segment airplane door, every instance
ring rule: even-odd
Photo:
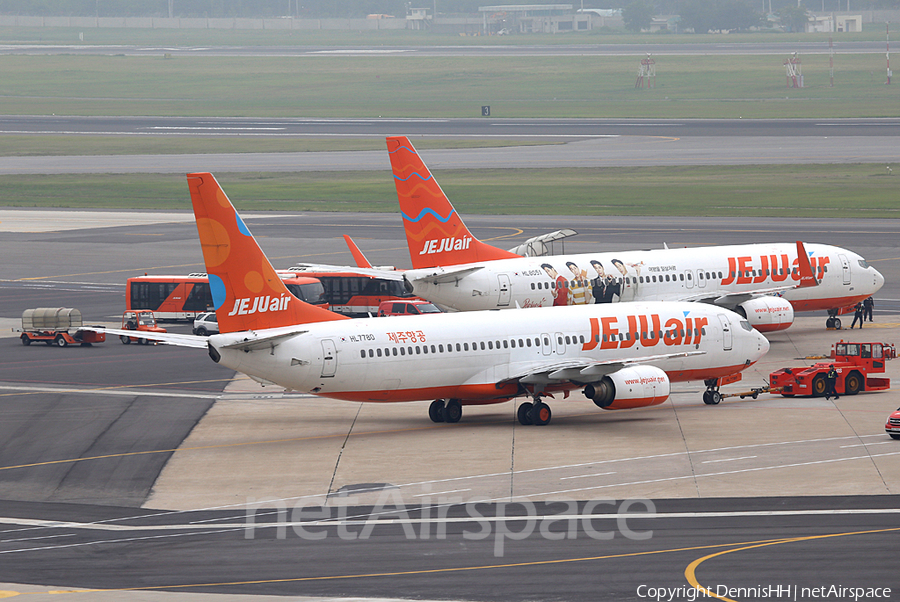
[[[544,333],[540,335],[543,355],[551,355],[552,351],[552,342],[551,338],[549,334]]]
[[[498,306],[502,307],[509,306],[511,295],[511,286],[510,279],[508,274],[498,274],[499,288],[499,295]]]
[[[323,363],[321,377],[332,377],[335,375],[337,363],[336,350],[333,340],[329,339],[322,339]]]
[[[632,285],[628,278],[618,278],[620,289],[619,301],[630,301],[634,300],[635,292],[635,286],[637,285]]]
[[[851,274],[850,263],[847,257],[843,254],[839,254],[839,258],[842,266],[843,284],[848,286],[851,282]]]
[[[563,333],[555,333],[556,345],[556,352],[559,356],[565,354],[566,348],[565,341]]]
[[[704,272],[701,270],[697,270],[698,282],[698,287],[703,289],[706,285],[706,280]]]
[[[732,350],[733,342],[733,336],[730,322],[726,316],[722,314],[717,314],[722,327],[723,337],[723,348],[726,352]]]
[[[691,270],[687,270],[685,274],[685,286],[688,290],[689,289],[693,288],[694,284],[693,283],[693,274]]]

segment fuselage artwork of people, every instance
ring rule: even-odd
[[[668,398],[670,381],[714,379],[742,371],[760,359],[768,350],[768,342],[737,314],[721,308],[693,303],[645,303],[581,306],[502,312],[490,311],[383,318],[348,318],[302,302],[291,295],[214,177],[208,173],[192,173],[187,178],[220,331],[206,339],[153,333],[153,340],[196,347],[203,340],[212,360],[261,382],[336,399],[367,402],[433,401],[428,412],[433,421],[458,422],[463,405],[500,403],[524,395],[535,401],[521,404],[518,417],[522,424],[547,424],[552,414],[544,399],[553,393],[581,389],[601,408],[622,409],[660,404]]]
[[[829,310],[828,327],[841,326],[835,317],[842,308],[850,307],[879,291],[885,278],[861,256],[846,249],[823,244],[771,243],[525,257],[483,243],[472,235],[407,137],[387,137],[387,144],[413,269],[403,273],[414,293],[437,304],[460,311],[581,305],[625,301],[695,301],[729,308],[746,317],[755,328],[764,332],[786,329],[792,324],[795,311]],[[814,279],[805,271],[808,264]]]

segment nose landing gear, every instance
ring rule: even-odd
[[[720,403],[722,399],[722,395],[719,390],[719,383],[718,379],[708,379],[703,382],[707,386],[707,390],[703,394],[703,402],[708,405],[716,405]]]

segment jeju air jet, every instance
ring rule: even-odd
[[[525,257],[483,243],[472,235],[406,136],[386,139],[413,269],[403,273],[413,293],[442,306],[461,311],[514,308],[585,305],[623,301],[695,301],[731,309],[747,319],[760,332],[783,330],[793,324],[794,312],[828,310],[827,328],[840,328],[839,312],[878,292],[885,278],[860,255],[842,248],[821,244],[769,243],[639,251],[605,252]]]
[[[580,388],[599,408],[624,409],[660,404],[668,398],[672,381],[710,380],[738,373],[761,359],[770,344],[739,315],[722,308],[692,303],[642,303],[582,306],[501,312],[480,312],[351,319],[305,303],[290,294],[214,177],[208,173],[193,173],[187,178],[220,331],[208,338],[150,333],[155,341],[206,348],[213,362],[246,374],[258,382],[337,399],[361,402],[396,402],[432,400],[428,414],[434,422],[458,422],[464,405],[493,404],[524,396],[533,400],[519,405],[518,420],[523,424],[546,425],[552,416],[546,398]],[[710,404],[720,400],[718,389],[711,386],[704,398]]]

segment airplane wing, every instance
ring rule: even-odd
[[[435,284],[447,282],[452,282],[460,279],[485,267],[480,265],[460,268],[438,268],[422,270],[410,270],[405,273],[405,278],[410,281],[415,282],[429,282]]]
[[[718,290],[711,290],[705,291],[691,295],[680,296],[677,300],[681,301],[700,302],[729,307],[742,303],[751,299],[763,296],[771,295],[793,289],[798,288],[799,285],[762,288],[749,291],[737,292],[730,292]]]
[[[682,352],[650,355],[624,360],[610,360],[598,361],[585,358],[539,364],[531,366],[511,375],[502,382],[518,381],[527,384],[548,384],[566,381],[589,382],[597,382],[607,375],[618,371],[626,367],[663,359],[667,359],[705,354],[705,351],[688,351]]]
[[[358,247],[348,235],[342,235],[356,263],[358,268],[373,268],[373,266]]]
[[[374,277],[385,280],[403,281],[403,274],[392,267],[383,267],[385,268],[371,267],[367,268],[361,267],[357,268],[349,266],[341,266],[325,264],[310,264],[302,263],[285,270],[276,270],[280,273],[287,271],[293,274],[302,274],[306,272],[328,272],[353,274]]]
[[[157,342],[169,345],[194,348],[207,348],[207,337],[194,335],[171,333],[163,333],[144,331],[97,327],[84,326],[83,330],[106,333],[115,336],[120,336],[120,335]]]

